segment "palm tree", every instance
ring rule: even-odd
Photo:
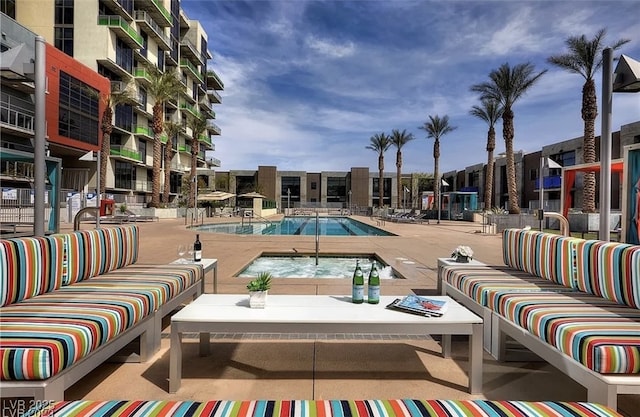
[[[407,143],[415,138],[412,133],[407,133],[405,129],[401,132],[397,129],[393,129],[391,136],[391,142],[397,149],[396,157],[397,177],[397,207],[401,207],[402,184],[401,179],[402,157],[402,147]]]
[[[149,84],[147,87],[147,94],[154,98],[152,128],[154,133],[153,150],[152,200],[149,205],[155,207],[159,206],[160,202],[160,181],[161,161],[162,147],[161,138],[164,128],[164,104],[171,99],[179,96],[186,89],[179,79],[175,69],[168,70],[163,72],[153,65],[148,67],[148,76]],[[170,169],[168,166],[164,169]]]
[[[481,101],[481,105],[473,105],[470,114],[484,121],[489,125],[486,148],[488,154],[487,159],[487,167],[485,179],[485,196],[484,194],[485,209],[491,209],[493,206],[493,192],[492,188],[493,182],[494,168],[493,153],[496,147],[495,130],[494,126],[502,115],[503,110],[499,103],[494,100],[486,99]]]
[[[207,120],[202,114],[198,113],[196,116],[189,117],[187,124],[192,131],[191,158],[190,182],[191,186],[190,191],[190,201],[194,201],[197,184],[194,180],[196,177],[197,159],[200,148],[200,143],[199,136],[206,130],[207,124]]]
[[[100,176],[101,180],[99,194],[105,193],[106,187],[106,177],[110,151],[110,138],[113,128],[113,116],[116,106],[123,104],[133,104],[136,97],[133,84],[128,83],[122,88],[115,88],[115,84],[112,84],[112,88],[109,94],[100,95],[100,99],[104,104],[104,110],[102,114],[101,123],[102,141],[100,159]],[[95,94],[95,90],[87,89],[90,94]]]
[[[167,141],[165,145],[164,164],[165,169],[164,172],[164,189],[162,195],[164,204],[169,204],[170,188],[170,175],[171,171],[170,169],[172,160],[175,154],[173,143],[174,137],[177,145],[178,136],[177,136],[183,129],[180,124],[172,122],[164,122],[164,130],[167,136]]]
[[[384,170],[384,154],[390,147],[392,145],[390,136],[383,133],[373,135],[370,139],[370,145],[365,147],[378,153],[378,159],[379,181],[378,187],[379,197],[379,207],[383,207],[384,186],[383,182]]]
[[[581,75],[585,80],[582,90],[582,105],[581,114],[584,121],[583,148],[584,162],[589,163],[596,162],[595,142],[595,120],[597,116],[597,101],[595,84],[593,76],[602,65],[602,51],[604,47],[603,40],[606,34],[606,29],[600,29],[592,39],[588,40],[585,35],[569,37],[565,42],[568,49],[567,54],[555,55],[548,58],[548,62],[567,71]],[[583,213],[595,213],[595,195],[596,181],[595,172],[584,172],[583,202]],[[625,39],[620,39],[611,46],[612,50],[616,50],[631,40]]]
[[[480,98],[493,100],[499,103],[503,108],[502,118],[503,122],[503,138],[505,142],[507,176],[509,203],[509,214],[519,214],[520,210],[515,171],[515,165],[513,145],[515,135],[513,121],[514,117],[513,106],[517,100],[523,96],[526,91],[534,85],[547,70],[534,74],[535,66],[528,62],[511,67],[508,63],[502,64],[499,68],[490,72],[489,76],[490,80],[471,87],[471,91],[480,93]]]
[[[427,137],[434,139],[433,153],[434,161],[434,202],[439,201],[439,196],[441,183],[439,173],[440,142],[440,138],[444,135],[451,132],[457,128],[453,126],[449,125],[449,117],[446,115],[441,118],[437,115],[433,116],[429,115],[430,120],[419,127],[427,132]]]

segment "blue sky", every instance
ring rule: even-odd
[[[403,147],[403,172],[433,172],[433,143],[420,128],[431,115],[448,115],[456,130],[442,138],[440,164],[441,173],[486,161],[486,123],[469,115],[469,109],[479,101],[469,86],[488,80],[488,73],[502,64],[534,63],[536,71],[549,70],[515,106],[515,149],[530,152],[555,142],[582,136],[583,124],[580,114],[583,77],[551,66],[546,61],[550,55],[566,52],[565,41],[569,36],[586,35],[590,40],[600,28],[608,29],[605,41],[632,40],[619,51],[640,61],[640,3],[636,1],[395,1],[215,0],[183,0],[181,5],[190,19],[199,20],[209,35],[209,49],[215,57],[208,64],[221,76],[226,88],[220,92],[223,103],[214,107],[223,135],[215,138],[216,156],[222,163],[220,170],[257,169],[257,165],[276,165],[279,170],[324,171],[345,171],[353,167],[366,167],[377,172],[377,153],[366,149],[372,134],[399,129],[413,133],[416,139]],[[640,120],[640,94],[614,94],[612,130],[619,130],[621,125]],[[396,149],[392,147],[385,155],[385,171],[394,172]],[[497,126],[497,152],[504,151],[501,120]],[[601,71],[596,76],[599,111],[601,107]],[[600,115],[596,123],[596,134],[600,134]]]

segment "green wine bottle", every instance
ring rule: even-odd
[[[352,303],[360,304],[364,302],[364,278],[363,273],[359,264],[358,260],[354,271],[352,285]]]
[[[375,260],[373,261],[370,273],[368,279],[368,304],[378,304],[380,300],[380,279]]]

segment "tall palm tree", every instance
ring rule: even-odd
[[[494,100],[487,99],[481,100],[481,104],[472,106],[470,114],[486,122],[489,126],[487,134],[487,141],[486,145],[487,155],[487,167],[485,179],[485,196],[484,194],[485,209],[491,209],[493,206],[493,191],[494,159],[493,153],[496,146],[495,130],[494,126],[502,115],[503,110],[499,103]]]
[[[401,207],[402,185],[401,179],[402,157],[402,147],[410,141],[415,139],[414,134],[408,133],[404,129],[401,133],[398,129],[393,129],[391,136],[391,142],[397,149],[396,157],[397,179],[397,207]]]
[[[379,197],[379,207],[383,207],[384,186],[383,182],[384,170],[384,154],[390,147],[392,145],[390,136],[384,133],[379,133],[370,137],[370,145],[366,146],[366,148],[378,153],[378,159],[379,181],[378,187]]]
[[[161,138],[164,128],[164,104],[171,99],[179,96],[186,90],[179,78],[175,69],[168,70],[163,72],[154,66],[148,66],[148,76],[149,84],[147,87],[147,94],[154,98],[152,128],[154,133],[153,150],[152,197],[150,206],[157,207],[160,203],[160,179],[162,148]]]
[[[177,145],[178,136],[177,136],[183,129],[180,124],[172,122],[164,122],[164,130],[167,136],[167,141],[165,145],[164,164],[164,189],[162,195],[163,204],[169,204],[170,188],[170,179],[171,169],[170,169],[172,160],[175,154],[173,143],[174,137]]]
[[[99,194],[105,193],[106,187],[106,177],[110,151],[110,138],[113,128],[113,117],[115,109],[118,105],[125,104],[133,104],[135,101],[136,94],[132,83],[126,83],[123,88],[117,87],[112,83],[112,88],[109,94],[104,94],[99,97],[104,104],[104,110],[102,114],[101,122],[102,141],[100,159],[100,176],[101,180]],[[87,89],[92,96],[95,90]]]
[[[424,123],[423,126],[418,127],[427,132],[427,137],[434,139],[433,153],[434,161],[434,202],[439,201],[439,196],[441,183],[440,179],[439,170],[440,144],[440,138],[444,135],[451,132],[457,128],[449,124],[449,118],[447,114],[441,118],[437,115],[433,116],[429,115],[429,121]]]
[[[548,62],[567,71],[581,75],[585,80],[582,90],[582,103],[581,114],[584,121],[583,148],[584,162],[589,163],[596,162],[595,142],[595,120],[597,116],[597,101],[594,75],[602,65],[602,52],[604,46],[603,40],[606,34],[606,28],[598,31],[592,40],[588,40],[585,35],[569,37],[565,42],[569,52],[559,55],[554,55],[548,58]],[[584,172],[583,202],[583,213],[595,213],[595,199],[596,179],[595,172]],[[612,50],[616,50],[631,40],[625,39],[620,39],[611,46]]]
[[[503,122],[503,138],[505,142],[507,177],[509,202],[509,214],[520,214],[519,198],[515,172],[515,162],[513,144],[515,135],[513,121],[514,117],[513,106],[517,100],[523,96],[526,91],[534,85],[547,70],[542,71],[536,74],[534,65],[528,62],[516,65],[512,68],[508,63],[502,64],[499,68],[490,72],[489,80],[471,87],[472,91],[480,93],[480,99],[490,99],[498,102],[503,108],[502,118]]]
[[[187,123],[188,127],[192,130],[191,157],[190,184],[191,184],[190,193],[190,201],[194,201],[197,184],[194,180],[196,177],[197,159],[200,148],[200,142],[199,137],[206,129],[207,125],[207,121],[203,114],[198,113],[197,116],[189,116]]]

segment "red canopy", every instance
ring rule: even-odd
[[[576,172],[600,172],[600,162],[592,163],[563,167],[562,172],[562,192],[563,196],[562,201],[562,213],[565,218],[567,217],[569,209],[572,204],[571,189],[574,187]],[[611,162],[611,172],[622,175],[623,169],[623,159],[618,159]]]

